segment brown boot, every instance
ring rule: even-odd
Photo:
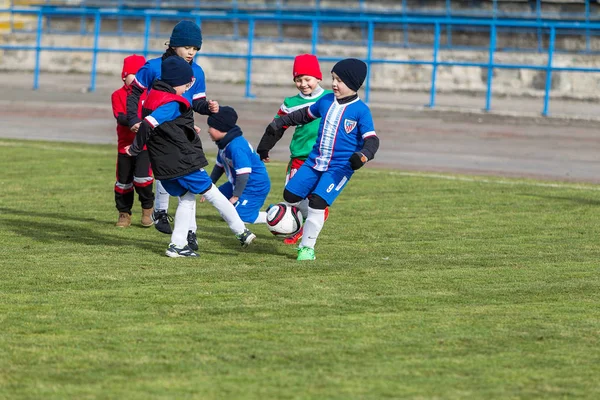
[[[120,228],[129,227],[131,224],[131,215],[125,212],[121,212],[120,211],[118,220],[116,224],[116,227],[122,227]]]
[[[154,210],[155,209],[151,208],[149,209],[142,209],[141,225],[145,227],[149,227],[153,225],[152,215]]]

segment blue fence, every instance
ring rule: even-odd
[[[580,32],[600,30],[600,23],[547,22],[487,19],[467,19],[434,17],[430,18],[398,17],[391,18],[375,17],[354,17],[310,16],[288,15],[287,21],[308,24],[312,27],[311,53],[318,55],[318,35],[322,24],[333,23],[342,24],[357,23],[365,25],[367,31],[366,56],[364,60],[369,66],[377,64],[404,65],[422,65],[431,66],[431,81],[429,101],[429,107],[433,108],[436,104],[436,84],[438,68],[442,66],[457,66],[482,68],[487,70],[486,92],[484,110],[491,110],[494,69],[524,69],[544,71],[546,75],[542,114],[548,116],[552,73],[558,71],[597,73],[600,69],[581,67],[558,67],[553,65],[553,56],[555,52],[556,30],[566,30]],[[153,22],[167,17],[160,11],[65,9],[60,10],[41,8],[36,10],[30,8],[18,10],[14,9],[0,10],[0,12],[14,12],[37,16],[36,45],[0,45],[0,49],[7,50],[35,51],[35,63],[33,81],[33,89],[39,89],[40,53],[47,51],[76,52],[92,52],[92,59],[90,77],[90,90],[94,92],[96,85],[97,56],[101,53],[118,53],[129,54],[141,51],[145,56],[162,54],[163,50],[155,51],[149,48],[150,29]],[[386,24],[405,25],[425,25],[433,28],[432,58],[423,60],[404,60],[373,58],[375,26]],[[498,30],[502,28],[526,28],[543,30],[548,36],[547,61],[545,65],[511,64],[494,62]],[[168,14],[169,19],[193,19],[200,25],[204,21],[244,21],[247,25],[247,51],[243,53],[202,53],[202,57],[217,58],[242,59],[246,61],[246,79],[245,96],[254,97],[251,91],[252,73],[252,64],[254,60],[292,60],[296,54],[284,55],[258,54],[252,49],[255,38],[255,27],[257,22],[276,22],[278,17],[271,15],[229,14],[219,15],[207,15],[189,12]],[[439,56],[442,27],[447,25],[483,27],[489,30],[488,62],[482,62],[440,61]],[[44,18],[55,15],[94,18],[93,45],[90,47],[63,47],[42,45]],[[142,18],[145,22],[144,45],[142,49],[104,48],[99,45],[102,20],[120,17]],[[365,83],[365,101],[369,102],[371,88],[369,74]],[[336,61],[340,58],[319,56],[321,61]]]
[[[549,4],[543,4],[542,0],[525,0],[509,2],[498,0],[462,0],[467,6],[456,0],[438,0],[442,7],[434,7],[433,2],[424,0],[418,1],[398,0],[394,7],[383,7],[375,1],[362,0],[346,1],[339,6],[334,3],[320,0],[308,0],[300,7],[297,3],[286,0],[268,0],[263,4],[241,0],[78,0],[76,5],[87,8],[150,9],[177,10],[186,11],[193,10],[200,11],[221,10],[234,13],[247,12],[292,12],[313,13],[323,15],[345,13],[378,16],[413,16],[417,15],[434,16],[452,16],[456,17],[475,16],[487,18],[563,19],[574,19],[588,21],[598,18],[600,9],[597,0],[581,0],[576,3],[569,1],[553,1]],[[74,6],[74,0],[37,0],[34,4],[49,6]],[[523,4],[524,11],[516,11],[506,8],[506,3]],[[551,12],[548,7],[562,6],[569,9]],[[11,6],[19,6],[19,0],[11,0]]]

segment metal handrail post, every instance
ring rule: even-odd
[[[492,23],[490,33],[490,43],[488,64],[487,73],[486,103],[485,107],[485,111],[490,111],[491,107],[492,83],[494,67],[494,57],[496,45],[496,40],[497,36],[496,25]]]
[[[436,81],[438,62],[438,56],[440,37],[440,23],[435,21],[434,40],[433,58],[432,65],[432,78],[430,94],[430,98],[429,107],[433,109],[435,105],[436,85]]]
[[[99,34],[100,36],[101,21],[100,14],[97,10],[95,15],[94,32],[94,37],[93,54],[92,61],[91,78],[90,89],[89,87],[90,92],[94,92],[96,87],[97,58],[98,54],[99,42]]]
[[[553,66],[552,68],[554,50],[555,44],[555,35],[556,31],[555,26],[550,26],[550,34],[548,54],[548,58],[546,68],[545,94],[544,97],[544,105],[542,115],[544,116],[548,116],[549,100],[552,80],[552,76]]]
[[[245,96],[248,98],[255,98],[256,96],[251,93],[251,84],[252,66],[253,40],[254,38],[255,20],[251,18],[248,22],[248,37],[247,54],[246,58],[247,62],[246,71],[246,75]]]
[[[367,69],[367,73],[365,81],[365,102],[368,104],[370,100],[370,79],[371,71],[372,63],[371,65],[372,54],[372,50],[374,38],[374,22],[369,20],[368,27],[368,36],[367,55],[366,59]]]
[[[34,77],[33,90],[37,90],[39,87],[40,60],[41,47],[41,43],[43,28],[43,16],[41,8],[38,14],[36,45],[35,65],[34,70]]]

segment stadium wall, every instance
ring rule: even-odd
[[[204,53],[246,54],[247,50],[247,39],[236,40],[206,39],[198,61],[205,71],[209,83],[228,82],[243,83],[246,76],[246,58],[202,57]],[[428,91],[431,86],[431,66],[422,65],[375,64],[371,67],[371,90],[416,91]],[[493,74],[493,95],[528,96],[544,96],[545,71],[516,68],[507,69],[495,68]],[[485,93],[488,68],[454,66],[439,66],[437,74],[436,89],[441,92]],[[596,99],[600,74],[579,72],[554,72],[552,76],[552,96],[561,98]],[[41,72],[59,72],[90,73],[93,55],[91,51],[71,52],[42,51],[41,58]],[[269,60],[253,59],[252,81],[253,85],[290,85],[291,60]],[[405,48],[390,46],[374,46],[372,59],[432,61],[432,48]],[[282,56],[310,52],[310,44],[304,43],[261,41],[253,42],[253,54]],[[5,50],[0,52],[0,70],[33,71],[35,63],[35,50]],[[546,52],[496,52],[495,59],[496,63],[545,66],[547,59]],[[44,34],[41,46],[76,48],[81,47],[93,47],[93,36]],[[339,58],[351,57],[366,58],[366,47],[340,44],[319,44],[318,51],[319,56]],[[596,68],[600,67],[600,56],[589,54],[557,54],[553,57],[553,65],[560,67],[574,66]],[[456,61],[488,63],[489,51],[439,50],[439,61]],[[99,44],[100,48],[121,49],[142,49],[145,45],[140,37],[101,36]],[[122,59],[127,54],[115,53],[98,53],[96,73],[114,75],[120,74]],[[31,46],[35,41],[35,35],[27,34],[11,35],[0,35],[1,43],[17,46]],[[521,46],[536,47],[536,38],[522,35],[504,38],[505,46],[519,40]],[[563,48],[580,48],[583,38],[565,36],[557,38]],[[486,35],[473,35],[463,34],[463,41],[484,47],[489,45]],[[348,39],[357,32],[350,29],[338,28],[328,33],[327,37]],[[150,57],[158,56],[164,49],[165,39],[150,39],[149,48],[155,52]],[[416,38],[426,44],[432,41],[431,33],[420,33]],[[322,71],[329,71],[332,64],[324,62]],[[218,28],[211,29],[205,26],[205,32],[214,33]],[[452,38],[456,43],[461,37],[455,34]],[[391,30],[388,35],[399,35]],[[594,48],[600,44],[593,42]]]

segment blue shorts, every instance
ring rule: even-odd
[[[165,190],[172,196],[182,196],[188,191],[194,194],[200,194],[210,189],[212,182],[209,176],[203,168],[196,171],[178,178],[163,180],[161,182]]]
[[[306,165],[306,163],[300,167],[296,173],[285,186],[288,191],[300,197],[305,198],[312,194],[316,194],[325,200],[330,207],[350,179],[354,172],[351,168],[349,164],[346,166],[333,168],[326,171],[318,171]]]
[[[235,208],[243,222],[253,224],[256,220],[269,192],[268,188],[264,193],[248,193],[245,190],[239,198],[238,202],[234,204]],[[232,197],[233,191],[233,185],[229,181],[219,187],[220,192],[228,199]]]

